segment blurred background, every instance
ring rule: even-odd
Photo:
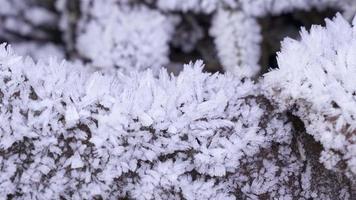
[[[93,68],[118,69],[125,71],[150,68],[154,70],[163,66],[173,73],[178,74],[184,64],[200,59],[204,61],[206,71],[213,72],[235,71],[236,68],[242,68],[235,73],[243,73],[251,67],[251,72],[246,72],[249,76],[256,76],[267,72],[269,68],[277,68],[276,54],[280,49],[280,42],[286,37],[297,39],[301,27],[310,28],[312,24],[324,25],[324,18],[332,18],[339,11],[351,20],[354,13],[356,3],[351,0],[331,0],[291,1],[273,0],[263,1],[241,0],[225,0],[221,1],[205,0],[182,1],[176,0],[105,0],[101,1],[83,0],[0,0],[0,41],[10,44],[17,53],[29,56],[36,60],[43,59],[53,56],[58,58],[82,62]]]

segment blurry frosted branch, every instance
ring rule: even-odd
[[[220,10],[215,14],[210,33],[216,39],[214,40],[220,61],[226,71],[228,71],[238,75],[254,76],[259,72],[260,68],[258,64],[261,50],[260,45],[262,39],[260,33],[260,28],[257,21],[253,18],[246,15],[242,12],[236,12],[225,10]]]

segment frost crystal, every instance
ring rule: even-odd
[[[267,95],[277,103],[283,110],[287,109],[293,112],[293,114],[301,118],[305,125],[307,133],[311,134],[318,141],[323,145],[324,150],[321,154],[320,161],[323,162],[328,169],[340,170],[345,172],[349,176],[354,178],[356,173],[356,82],[353,80],[356,75],[356,61],[355,57],[356,51],[356,33],[355,22],[352,26],[341,16],[339,15],[332,20],[326,20],[326,27],[315,26],[308,32],[302,29],[300,41],[289,39],[285,39],[282,44],[282,49],[278,56],[278,61],[279,69],[273,71],[264,76],[264,87]]]

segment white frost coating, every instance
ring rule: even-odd
[[[213,36],[217,51],[220,61],[224,67],[225,71],[228,71],[238,75],[252,76],[257,74],[260,69],[258,62],[260,57],[260,43],[262,39],[260,33],[260,28],[256,20],[256,19],[246,16],[243,12],[236,12],[220,9],[214,16],[210,33]]]
[[[35,63],[30,59],[17,56],[3,45],[0,49],[0,119],[0,196],[12,195],[25,199],[92,199],[96,197],[107,198],[152,199],[237,199],[244,197],[255,198],[281,198],[286,199],[293,196],[305,197],[310,194],[309,189],[301,187],[302,161],[298,159],[298,150],[292,148],[292,130],[284,115],[275,113],[265,98],[260,95],[259,86],[248,79],[241,79],[230,74],[210,74],[202,72],[202,62],[186,65],[178,77],[170,76],[162,69],[158,77],[154,77],[151,71],[133,73],[128,75],[99,72],[91,73],[82,66],[51,60]],[[324,178],[322,182],[313,183],[314,191],[325,199],[332,199],[342,191],[342,195],[347,196],[349,189],[344,183],[340,184],[333,179]],[[318,177],[312,168],[311,182]],[[319,190],[318,186],[326,181],[326,185]],[[323,171],[318,167],[317,174]]]
[[[285,39],[282,44],[282,49],[278,56],[278,63],[279,69],[273,71],[267,74],[264,79],[264,86],[267,95],[277,103],[283,109],[291,109],[296,115],[302,119],[309,134],[313,135],[316,140],[320,141],[324,148],[323,152],[320,159],[328,169],[339,169],[345,171],[348,176],[355,177],[356,171],[356,98],[356,83],[354,79],[356,76],[356,32],[355,23],[351,26],[340,14],[332,20],[326,20],[326,27],[315,26],[308,32],[302,29],[301,36],[301,40],[297,41],[290,39]]]
[[[169,62],[168,58],[169,48],[168,43],[173,33],[174,23],[167,17],[162,14],[158,11],[150,9],[144,6],[135,6],[131,7],[126,5],[119,4],[113,0],[104,0],[102,1],[82,1],[81,12],[81,18],[78,25],[77,35],[78,35],[76,47],[81,55],[92,61],[94,66],[103,68],[114,67],[119,68],[124,70],[149,68],[156,69]]]

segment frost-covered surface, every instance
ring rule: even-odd
[[[0,0],[0,41],[10,42],[16,54],[4,44],[0,46],[0,199],[303,199],[355,199],[356,143],[356,86],[353,80],[356,75],[356,19],[352,26],[339,16],[332,21],[328,20],[326,28],[315,26],[310,33],[303,29],[300,41],[285,39],[279,58],[279,69],[273,71],[257,82],[251,81],[259,72],[261,32],[258,19],[301,10],[324,10],[330,8],[338,10],[349,20],[355,14],[355,0],[99,0]],[[190,58],[198,55],[205,59],[209,66],[204,69],[201,61],[181,66],[178,56]],[[215,61],[214,50],[227,73],[205,73]],[[171,68],[179,76],[169,75],[163,67]],[[60,61],[65,57],[72,61]]]
[[[202,62],[185,66],[179,77],[170,76],[163,70],[156,79],[150,71],[139,73],[135,72],[128,76],[120,74],[107,74],[100,72],[91,73],[81,66],[68,63],[59,63],[53,60],[35,63],[30,58],[24,59],[14,54],[3,45],[0,49],[0,87],[1,115],[0,156],[1,162],[0,195],[22,199],[91,199],[95,197],[101,197],[105,199],[123,197],[138,199],[211,199],[276,198],[308,197],[317,195],[320,199],[348,199],[350,190],[347,179],[339,175],[326,176],[319,181],[320,173],[325,174],[322,169],[314,168],[304,163],[315,161],[308,159],[303,146],[295,147],[295,138],[292,127],[283,113],[276,113],[266,99],[260,95],[258,86],[248,79],[227,75],[202,73]]]
[[[356,172],[356,85],[354,77],[356,77],[356,32],[355,21],[352,26],[341,16],[339,15],[332,20],[326,20],[326,27],[315,26],[308,32],[302,29],[301,36],[301,40],[297,41],[290,39],[285,39],[282,44],[282,49],[278,56],[278,61],[279,69],[266,74],[264,80],[264,85],[267,95],[277,103],[282,110],[286,109],[291,110],[293,114],[301,118],[305,125],[307,133],[313,135],[316,140],[321,142],[325,150],[321,153],[320,161],[324,164],[326,168],[344,171],[350,177],[354,179]]]
[[[157,68],[168,63],[168,57],[169,49],[168,42],[173,34],[174,22],[158,11],[149,8],[145,6],[129,6],[125,4],[120,4],[113,0],[106,0],[102,1],[81,1],[81,19],[79,20],[77,30],[76,47],[80,55],[91,60],[94,66],[99,67],[107,67],[124,69],[129,71],[132,69]]]

